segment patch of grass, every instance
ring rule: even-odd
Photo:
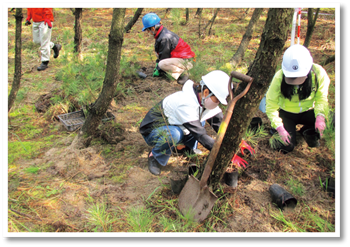
[[[39,153],[41,149],[47,146],[47,142],[41,142],[35,141],[33,142],[29,141],[25,141],[23,142],[9,142],[8,145],[8,163],[11,164],[20,158],[26,159],[30,159],[34,157]]]
[[[299,181],[295,180],[292,178],[290,178],[288,182],[287,180],[287,185],[289,186],[292,193],[293,194],[300,196],[304,195],[305,193],[305,189],[303,185]]]
[[[35,166],[31,166],[27,168],[24,170],[28,173],[35,174],[37,174],[40,169],[40,168]]]
[[[133,207],[130,211],[127,217],[127,224],[131,227],[130,232],[152,232],[152,225],[155,217],[153,213],[150,209],[142,207]]]
[[[95,232],[111,232],[112,230],[112,224],[114,220],[110,213],[108,211],[107,213],[106,204],[104,203],[95,203],[97,204],[92,204],[87,211],[88,215],[88,225],[94,227],[93,230]]]
[[[335,232],[335,226],[322,217],[316,213],[311,211],[311,210],[306,204],[301,210],[301,212],[295,218],[295,215],[284,215],[280,209],[278,212],[271,212],[270,215],[275,219],[281,223],[283,227],[283,232]]]
[[[283,232],[305,232],[305,230],[297,225],[297,224],[293,222],[284,216],[283,212],[280,210],[277,212],[271,212],[271,214],[270,214],[273,218],[282,223],[283,227]]]

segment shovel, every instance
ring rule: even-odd
[[[179,209],[183,215],[193,215],[194,219],[199,222],[203,221],[209,214],[217,198],[217,196],[210,191],[207,184],[208,179],[210,175],[217,155],[219,150],[234,109],[235,103],[247,93],[254,79],[238,72],[232,71],[230,77],[228,85],[230,97],[230,101],[227,108],[225,117],[221,124],[214,144],[209,156],[200,181],[191,175],[186,183],[179,196]],[[232,78],[235,78],[248,83],[248,84],[244,90],[233,99],[233,93],[231,85]],[[238,89],[239,83],[234,87]]]

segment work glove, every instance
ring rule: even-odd
[[[159,77],[160,75],[160,71],[156,68],[158,67],[158,63],[156,63],[156,66],[153,73],[153,77]]]
[[[290,138],[291,138],[289,134],[285,129],[283,125],[276,128],[276,129],[279,134],[280,137],[283,142],[287,144],[290,144]]]
[[[26,26],[31,25],[30,19],[32,18],[28,17],[26,20],[25,24]]]
[[[325,118],[323,116],[319,115],[316,117],[315,128],[315,129],[319,131],[321,137],[323,135],[323,131],[324,131],[326,127]]]
[[[52,26],[50,19],[49,21],[49,19],[45,19],[44,22],[45,25],[46,23],[51,30]]]

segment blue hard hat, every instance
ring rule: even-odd
[[[157,14],[153,13],[149,13],[147,14],[142,18],[142,22],[144,27],[143,27],[142,31],[144,31],[148,28],[152,27],[159,23],[161,20],[158,16]]]

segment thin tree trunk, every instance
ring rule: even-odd
[[[235,66],[241,62],[244,56],[244,54],[252,37],[252,34],[254,30],[255,26],[259,19],[263,10],[263,8],[255,8],[249,23],[246,30],[245,34],[244,34],[238,49],[231,59],[230,62],[233,66]]]
[[[200,17],[202,13],[203,9],[204,8],[197,8],[197,10],[195,14],[195,17],[198,17],[196,16]]]
[[[114,96],[115,91],[117,84],[117,80],[119,76],[120,62],[121,54],[121,50],[123,42],[124,26],[125,8],[113,8],[113,13],[111,29],[109,36],[109,41],[106,71],[102,90],[98,98],[92,105],[88,107],[88,114],[80,132],[76,139],[73,141],[72,146],[76,146],[76,148],[80,148],[84,146],[90,145],[84,141],[94,134],[97,128],[101,122],[102,117],[106,112]]]
[[[16,8],[16,12],[15,17],[16,21],[15,42],[15,68],[14,77],[12,85],[11,91],[8,98],[8,112],[10,111],[13,105],[20,87],[21,79],[21,49],[22,43],[21,39],[22,25],[23,14],[22,13],[22,8]]]
[[[245,19],[250,10],[250,8],[247,8],[242,16],[241,16],[240,20],[241,20]]]
[[[315,16],[313,13],[313,8],[308,8],[308,23],[306,36],[303,44],[307,49],[311,41],[311,39],[318,16],[320,8],[317,8],[316,11]]]
[[[211,29],[214,22],[220,9],[218,8],[217,7],[212,18],[206,25],[203,29],[202,33],[203,31],[203,35],[204,34],[208,26],[210,25],[210,28],[208,32],[208,35],[210,35]]]
[[[322,66],[324,66],[330,63],[335,61],[335,55],[333,55],[329,57],[324,61],[319,64]]]
[[[77,55],[80,60],[82,59],[82,53],[81,55],[82,49],[82,23],[81,25],[82,19],[82,8],[75,8],[74,14],[75,16],[75,26],[74,47],[74,51]]]
[[[256,111],[263,96],[266,92],[275,73],[278,60],[282,54],[288,34],[292,20],[294,9],[290,8],[272,8],[269,9],[267,18],[263,33],[262,33],[260,45],[253,63],[249,69],[247,75],[251,76],[254,80],[252,85],[247,94],[236,103],[233,113],[224,138],[215,162],[210,181],[214,191],[219,188],[220,181],[227,168],[233,156],[239,148],[239,145],[254,113]],[[246,83],[242,83],[235,94],[239,94],[246,86]]]
[[[185,26],[188,22],[189,20],[189,8],[186,8],[186,17]]]
[[[208,35],[211,35],[211,32],[213,24],[215,20],[220,9],[218,8],[217,8],[215,13],[212,19],[212,20],[209,30]]]
[[[171,8],[167,8],[163,18],[164,20],[169,12],[170,12]]]
[[[201,10],[199,14],[199,16],[198,14],[199,18],[198,31],[199,37],[200,39],[202,35],[201,34],[201,23],[202,17],[201,12],[202,14]]]
[[[135,13],[133,17],[126,26],[125,28],[125,32],[128,33],[129,33],[134,24],[136,23],[141,14],[143,10],[143,8],[138,8]]]

